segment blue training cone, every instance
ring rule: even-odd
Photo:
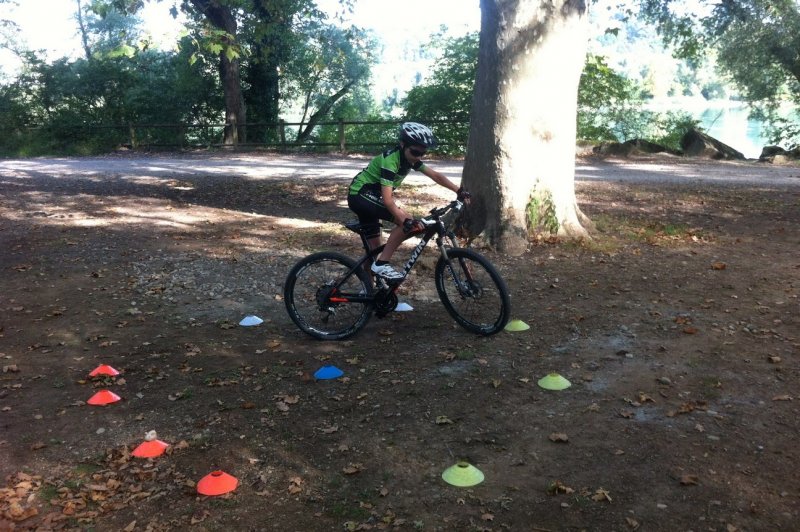
[[[323,366],[318,370],[314,373],[314,377],[319,380],[335,379],[340,377],[344,374],[342,370],[334,366]]]

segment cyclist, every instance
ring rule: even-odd
[[[428,149],[436,148],[437,142],[430,127],[414,122],[406,122],[400,126],[398,145],[385,151],[373,159],[366,168],[355,176],[349,188],[348,199],[348,206],[357,216],[361,224],[374,224],[375,228],[373,233],[367,236],[371,250],[381,244],[381,233],[379,219],[393,222],[398,225],[391,231],[385,247],[371,267],[372,272],[386,279],[392,280],[403,279],[403,274],[395,270],[389,263],[394,252],[406,236],[403,224],[410,219],[413,224],[413,217],[398,205],[394,196],[394,189],[400,186],[404,179],[412,169],[422,173],[438,184],[453,191],[461,197],[468,195],[445,176],[424,164],[422,160]]]

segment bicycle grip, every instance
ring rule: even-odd
[[[423,231],[424,227],[420,221],[411,218],[406,218],[403,223],[403,232],[406,234]]]

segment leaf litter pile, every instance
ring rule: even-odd
[[[56,529],[181,530],[187,527],[247,529],[600,530],[735,530],[792,529],[800,516],[800,477],[797,473],[798,317],[800,190],[695,183],[660,185],[601,181],[578,184],[579,204],[598,226],[594,241],[579,246],[547,238],[518,258],[481,249],[499,268],[512,290],[513,316],[532,326],[527,331],[477,338],[456,327],[436,299],[429,260],[418,265],[413,282],[400,295],[415,311],[374,320],[357,337],[338,343],[315,342],[298,332],[285,315],[281,289],[285,273],[300,256],[325,248],[354,254],[359,244],[339,223],[350,219],[341,202],[345,181],[259,183],[186,175],[144,187],[112,175],[107,182],[66,176],[0,177],[0,268],[4,280],[0,303],[0,530]],[[478,486],[460,489],[442,482],[442,471],[462,459],[486,474]],[[214,498],[197,494],[198,480],[218,469],[240,480],[235,491]],[[170,444],[165,455],[143,460],[130,454],[151,429]],[[573,383],[562,391],[543,390],[537,380],[555,371]],[[411,207],[422,212],[442,200],[421,186]],[[123,398],[102,408],[86,404],[101,389]],[[327,382],[313,377],[316,369],[335,364],[345,375]],[[88,372],[100,363],[120,369],[119,377],[88,378]],[[241,318],[254,313],[265,320],[259,327],[239,327]]]

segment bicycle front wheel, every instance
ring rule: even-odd
[[[505,327],[510,315],[510,297],[505,282],[492,264],[484,257],[473,250],[462,248],[447,249],[448,261],[443,257],[439,259],[435,271],[435,281],[438,294],[448,313],[463,327],[471,332],[487,336],[497,333]]]
[[[370,280],[362,268],[355,268],[356,264],[352,259],[335,252],[322,252],[307,256],[296,264],[289,272],[284,287],[284,301],[290,318],[301,330],[316,338],[326,340],[338,340],[350,337],[366,325],[371,315],[371,306],[367,303],[347,302],[348,296],[363,296],[369,293]]]

